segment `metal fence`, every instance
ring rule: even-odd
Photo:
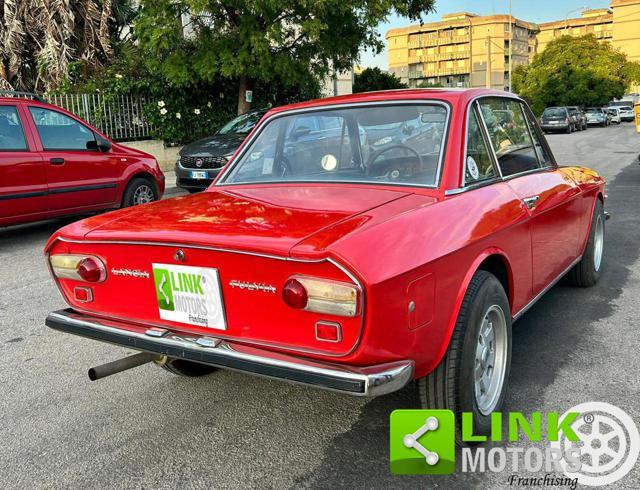
[[[122,95],[106,98],[99,94],[49,94],[46,98],[51,103],[64,108],[78,116],[113,139],[120,141],[150,138],[154,127],[143,118],[143,107],[150,102],[144,95]]]

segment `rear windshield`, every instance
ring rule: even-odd
[[[222,179],[220,183],[297,182],[365,182],[436,186],[447,128],[448,110],[443,104],[423,103],[424,104],[375,105],[327,110],[306,111],[277,117],[266,123],[242,155]]]
[[[550,117],[559,117],[566,116],[566,109],[562,108],[548,108],[544,110],[543,116]]]

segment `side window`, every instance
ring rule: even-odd
[[[553,165],[551,157],[541,142],[541,137],[539,129],[537,126],[535,120],[530,111],[523,107],[523,110],[525,114],[533,139],[537,156],[539,160],[543,167],[548,167]]]
[[[89,149],[88,143],[95,142],[95,136],[91,130],[69,117],[56,111],[37,107],[29,107],[30,111],[45,150],[85,150]]]
[[[465,185],[467,185],[495,178],[497,174],[492,162],[489,151],[482,133],[480,121],[478,120],[477,111],[472,108],[469,120],[467,138],[467,147],[465,159],[465,175],[464,179]]]
[[[497,156],[502,175],[506,177],[540,168],[538,160],[521,105],[518,101],[512,99],[496,97],[481,99],[480,104],[482,117],[489,131],[490,141]]]
[[[0,151],[7,151],[26,150],[28,149],[23,130],[17,110],[15,106],[0,106]]]

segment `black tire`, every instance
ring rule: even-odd
[[[212,373],[218,370],[218,368],[211,366],[194,362],[181,359],[167,358],[158,363],[162,368],[176,375],[187,377],[201,377]]]
[[[474,434],[488,435],[490,431],[490,413],[486,414],[481,413],[476,402],[474,378],[475,364],[475,354],[480,327],[487,312],[495,305],[499,306],[503,313],[506,324],[506,364],[503,383],[495,406],[492,411],[500,411],[504,401],[508,381],[511,358],[511,315],[507,296],[502,285],[493,274],[480,270],[473,277],[466,292],[446,354],[434,371],[416,382],[421,408],[452,410],[456,415],[456,440],[459,445],[463,445],[460,430],[461,412],[473,412]]]
[[[570,284],[581,287],[589,287],[594,285],[598,282],[602,269],[602,263],[603,252],[601,252],[599,265],[596,268],[596,262],[595,258],[596,252],[596,236],[599,219],[602,226],[602,248],[604,251],[605,237],[605,218],[604,209],[601,201],[597,198],[592,219],[588,241],[581,261],[573,267],[568,276]]]
[[[122,206],[123,208],[158,200],[158,191],[154,182],[147,178],[141,177],[136,177],[127,186],[123,195]],[[139,194],[144,188],[145,195],[148,192],[149,199],[144,202],[137,202]]]

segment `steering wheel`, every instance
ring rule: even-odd
[[[366,174],[371,175],[373,171],[374,166],[374,162],[382,155],[392,150],[397,149],[408,151],[408,152],[413,154],[417,159],[419,164],[419,168],[423,166],[423,162],[421,157],[419,153],[414,149],[406,145],[402,144],[396,144],[381,150],[377,153],[372,154],[368,161],[366,165]],[[400,168],[395,168],[391,171],[395,170],[400,171]]]

